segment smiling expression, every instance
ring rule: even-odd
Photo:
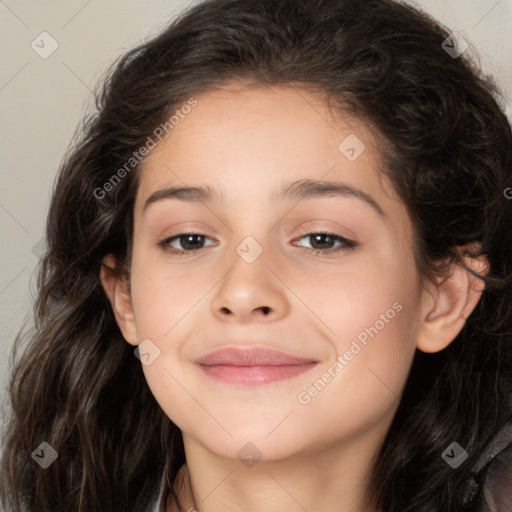
[[[142,166],[134,213],[134,233],[130,283],[134,322],[123,334],[134,345],[148,338],[161,352],[151,364],[143,366],[147,382],[162,408],[184,433],[217,454],[233,458],[244,442],[253,442],[269,460],[338,444],[356,436],[383,435],[394,415],[414,354],[422,295],[413,254],[411,222],[405,207],[382,176],[376,140],[366,123],[330,112],[320,96],[291,87],[246,87],[236,84],[197,96],[197,106],[151,152]],[[213,375],[197,359],[223,348],[238,350],[267,349],[316,362],[301,371],[277,374],[260,361],[242,370],[228,362]],[[364,144],[347,153],[346,140]],[[386,323],[381,318],[395,305],[395,314]],[[301,392],[315,397],[306,403],[297,399]],[[362,332],[370,333],[364,346],[359,342]],[[306,392],[316,383],[319,391]]]

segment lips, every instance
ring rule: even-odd
[[[299,365],[316,362],[315,360],[302,358],[294,356],[271,349],[259,348],[246,349],[224,348],[212,352],[203,357],[199,358],[196,363],[208,366],[217,365],[246,366],[269,366],[292,365]]]
[[[194,361],[208,376],[216,380],[232,384],[263,384],[291,378],[309,370],[316,366],[317,360],[302,358],[271,349],[263,348],[224,348],[212,352]]]

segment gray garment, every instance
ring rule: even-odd
[[[482,462],[486,469],[484,486],[483,487],[483,503],[480,512],[512,512],[512,423],[509,423],[501,430],[490,445],[488,450],[484,454]]]
[[[484,488],[484,504],[481,512],[512,512],[512,443],[508,448],[499,456],[493,464],[487,475],[486,484]]]
[[[469,477],[466,494],[464,500],[466,504],[474,500],[477,504],[473,512],[512,512],[512,421],[502,427],[483,452],[475,466],[474,472]],[[420,512],[438,512],[433,505]]]

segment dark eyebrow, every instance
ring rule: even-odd
[[[353,197],[357,198],[365,202],[369,205],[382,217],[386,217],[385,213],[379,205],[371,196],[359,189],[349,185],[337,182],[309,180],[304,179],[293,182],[284,184],[281,189],[279,195],[283,199],[294,199],[299,200],[320,197],[334,197],[338,196]],[[182,201],[203,202],[211,202],[213,199],[222,200],[222,193],[210,186],[172,186],[157,191],[150,195],[146,200],[143,207],[143,213],[151,204],[164,199],[178,199]]]
[[[190,187],[172,186],[170,187],[158,190],[149,196],[146,200],[143,207],[143,213],[151,204],[164,199],[178,199],[183,201],[202,202],[209,202],[214,198],[220,200],[222,195],[215,189],[209,186],[198,186]]]
[[[343,183],[328,181],[321,181],[304,179],[289,183],[284,185],[281,190],[281,197],[291,199],[305,199],[319,197],[334,197],[338,196],[353,197],[360,199],[368,204],[382,217],[386,217],[385,213],[376,201],[369,195],[363,191],[355,187]]]

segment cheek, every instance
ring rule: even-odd
[[[330,269],[316,275],[314,279],[307,275],[298,276],[294,283],[294,290],[302,299],[312,313],[311,318],[317,317],[326,337],[334,344],[338,354],[350,349],[350,342],[356,339],[363,343],[389,336],[388,345],[408,343],[410,336],[402,337],[402,330],[409,331],[408,327],[414,322],[419,306],[418,284],[415,267],[407,261],[389,258],[375,261],[363,258],[349,270],[340,269],[334,271]]]
[[[306,390],[305,403],[310,397],[312,403],[334,406],[333,415],[345,415],[348,409],[359,415],[375,419],[388,408],[396,405],[406,380],[416,348],[416,335],[419,324],[418,313],[421,303],[416,271],[413,263],[397,259],[393,262],[388,258],[385,265],[364,265],[365,270],[331,276],[308,294],[312,308],[321,318],[325,333],[335,351],[330,361],[324,365],[324,373],[319,371],[317,385],[312,382],[311,394]],[[321,391],[322,399],[312,397]]]
[[[407,378],[415,351],[413,319],[414,315],[414,307],[396,302],[388,308],[367,301],[358,316],[343,314],[337,325],[341,334],[332,339],[337,352],[330,362],[326,363],[296,397],[298,412],[306,418],[322,418],[322,432],[326,439],[342,439],[351,434],[371,429],[391,420],[398,406],[400,397]],[[315,435],[316,422],[311,427],[310,435]],[[306,419],[302,426],[310,425]],[[380,319],[380,314],[384,315],[384,321]]]
[[[182,364],[184,359],[183,351],[194,332],[201,332],[201,327],[198,323],[198,311],[204,311],[204,299],[217,280],[213,274],[203,275],[199,272],[192,272],[178,269],[176,265],[166,265],[164,261],[155,259],[149,264],[148,259],[135,253],[132,260],[131,289],[138,341],[148,339],[156,345],[158,354],[150,364],[142,366],[147,383],[154,397],[171,420],[181,428],[187,424],[191,417],[201,417],[202,412],[194,409],[197,405],[191,397],[200,395],[191,384],[194,380],[188,373],[190,369]]]
[[[138,339],[151,338],[165,344],[167,339],[176,339],[173,335],[175,331],[183,329],[194,315],[193,309],[200,303],[216,281],[213,276],[203,275],[199,272],[191,272],[183,266],[183,270],[175,265],[166,265],[165,261],[161,259],[150,264],[140,265],[135,259],[132,268],[132,278],[131,282],[133,307],[135,315]]]

